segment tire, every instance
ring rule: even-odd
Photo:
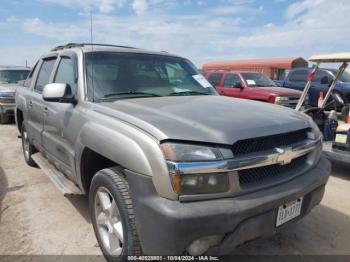
[[[102,170],[96,173],[93,178],[90,186],[89,199],[90,213],[95,234],[101,249],[107,261],[127,261],[127,256],[141,255],[142,254],[139,238],[137,232],[134,212],[132,200],[130,196],[128,183],[125,178],[122,169],[115,167]]]
[[[33,145],[30,142],[28,138],[28,134],[26,128],[24,124],[22,124],[21,132],[22,142],[22,148],[25,161],[29,166],[35,167],[37,166],[33,159],[32,160],[32,155],[37,152],[37,151]]]

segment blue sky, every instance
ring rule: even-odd
[[[27,59],[31,66],[41,54],[54,46],[69,42],[90,42],[90,10],[93,14],[93,34],[94,42],[127,45],[155,50],[164,50],[190,58],[198,66],[210,61],[252,58],[301,56],[306,57],[318,53],[349,51],[350,35],[350,0],[300,0],[296,1],[286,0],[153,0],[2,0],[0,7],[0,64],[12,64],[23,65]]]

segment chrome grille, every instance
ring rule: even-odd
[[[307,133],[310,130],[307,128],[303,129],[286,133],[269,136],[260,137],[249,139],[237,141],[232,147],[232,149],[234,156],[255,153],[268,150],[273,150],[278,147],[287,147],[297,143],[305,140],[308,138]]]
[[[289,98],[286,105],[285,106],[290,108],[294,108],[292,109],[296,108],[297,105],[300,97],[289,97]]]
[[[284,165],[277,164],[255,168],[242,170],[238,171],[240,185],[241,189],[249,189],[257,187],[264,186],[271,184],[277,183],[286,179],[290,179],[297,175],[305,166],[307,158],[307,154],[298,158],[294,159],[291,163]]]

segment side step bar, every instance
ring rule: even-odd
[[[71,181],[63,174],[59,171],[51,164],[48,161],[41,153],[37,153],[32,155],[32,158],[35,162],[50,179],[56,186],[64,195],[70,194],[79,195],[83,194],[81,190]]]

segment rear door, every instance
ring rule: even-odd
[[[33,144],[39,149],[42,149],[42,136],[44,121],[44,112],[45,104],[42,97],[42,92],[45,85],[49,83],[50,78],[56,61],[56,57],[48,57],[41,60],[38,73],[36,80],[33,84],[34,84],[33,90],[27,100],[28,114],[28,121],[27,125],[28,135]]]
[[[74,143],[73,138],[75,133],[74,127],[71,127],[73,114],[75,114],[75,105],[71,103],[45,102],[44,130],[42,135],[44,148],[47,153],[47,156],[50,161],[55,163],[56,167],[72,178],[74,177]],[[69,85],[73,95],[76,95],[77,91],[78,72],[77,67],[77,59],[74,53],[67,52],[60,55],[57,67],[52,82],[55,83],[63,83]]]
[[[243,82],[241,80],[240,76],[237,74],[229,73],[228,75],[227,73],[224,79],[223,86],[220,92],[218,92],[222,95],[233,97],[237,97],[238,98],[242,97],[242,95],[244,88]]]

